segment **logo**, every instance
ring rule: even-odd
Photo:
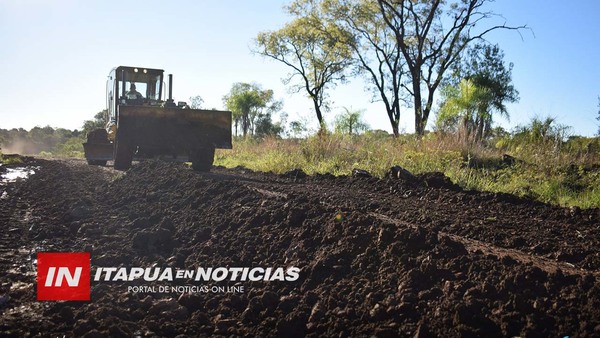
[[[90,254],[82,252],[76,253],[57,253],[41,252],[37,254],[37,300],[55,301],[64,300],[90,300]]]

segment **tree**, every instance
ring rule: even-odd
[[[189,98],[190,103],[189,105],[191,109],[201,109],[204,102],[204,101],[200,95],[197,95]]]
[[[493,120],[493,113],[497,113],[507,118],[510,118],[505,103],[511,103],[519,101],[519,93],[514,87],[512,83],[512,72],[513,64],[509,63],[507,68],[504,62],[504,54],[498,45],[480,44],[476,44],[469,52],[469,57],[465,59],[470,60],[470,65],[466,69],[465,77],[471,79],[475,85],[481,88],[485,88],[488,92],[486,104],[480,106],[479,119],[477,126],[477,139],[482,140],[491,128]]]
[[[471,79],[464,79],[459,83],[458,87],[448,86],[443,90],[443,102],[437,117],[436,124],[436,129],[446,132],[456,133],[461,141],[465,142],[474,141],[480,141],[479,134],[473,134],[481,120],[487,118],[486,112],[491,100],[490,90],[484,87],[477,86]]]
[[[483,6],[493,0],[455,0],[451,1],[435,0],[377,0],[383,19],[388,27],[394,32],[408,70],[409,83],[403,87],[412,95],[415,114],[415,131],[419,136],[424,134],[429,115],[433,107],[434,95],[443,80],[445,72],[458,60],[464,50],[471,42],[481,39],[490,32],[501,29],[518,30],[527,26],[511,27],[504,24],[496,25],[476,31],[476,27],[485,21],[497,15],[492,12],[484,10]]]
[[[295,120],[290,122],[289,129],[289,135],[293,138],[297,138],[307,131],[307,127],[305,122],[300,120]]]
[[[335,128],[336,132],[345,133],[350,135],[354,134],[358,134],[365,131],[369,129],[368,124],[362,120],[363,110],[351,110],[343,106],[344,113],[340,114],[336,117],[335,124]]]
[[[104,128],[106,123],[105,116],[107,114],[107,110],[103,110],[95,114],[93,120],[88,120],[84,121],[82,128],[82,132],[84,136],[88,134],[90,132],[97,129],[102,129]]]
[[[283,131],[283,125],[279,122],[273,122],[272,117],[272,112],[265,112],[258,115],[256,120],[255,127],[254,135],[259,137],[268,136],[275,136],[280,135]]]
[[[405,101],[402,91],[402,83],[405,72],[403,57],[398,41],[393,31],[387,28],[377,3],[373,1],[335,0],[323,0],[318,6],[315,1],[314,6],[320,8],[319,15],[337,25],[339,30],[345,31],[345,36],[355,37],[346,41],[353,52],[352,60],[357,74],[363,75],[368,82],[373,94],[374,101],[380,101],[384,104],[394,135],[399,136],[399,127],[401,102]]]
[[[43,150],[47,150],[52,149],[59,141],[58,136],[53,127],[49,126],[41,127],[37,126],[32,128],[29,132],[28,135],[29,140],[35,145],[37,149]]]
[[[470,94],[477,108],[474,113],[472,128],[474,132],[474,141],[481,142],[489,133],[492,127],[494,112],[509,119],[508,113],[505,103],[519,101],[519,94],[512,84],[512,62],[507,67],[504,61],[504,53],[497,45],[477,44],[467,50],[467,57],[453,66],[453,75],[446,81],[450,87],[458,87],[461,94],[465,99],[464,80],[468,80],[471,89]],[[443,95],[444,101],[448,99],[453,100],[452,94],[454,94],[451,89],[445,89]],[[442,122],[445,114],[438,116],[438,122]]]
[[[244,137],[253,132],[256,118],[262,114],[270,114],[281,109],[283,103],[274,99],[274,94],[272,90],[262,90],[261,86],[255,83],[251,84],[245,83],[235,83],[229,93],[222,98],[226,106],[233,114],[235,130],[235,134],[238,135],[238,127],[241,121],[242,132]]]
[[[319,19],[318,15],[308,6],[304,6],[304,1],[297,1],[287,8],[288,12],[296,18],[279,30],[259,33],[255,42],[254,51],[259,54],[276,60],[291,68],[291,72],[284,80],[285,85],[289,85],[292,92],[297,92],[305,91],[313,102],[316,116],[322,129],[324,128],[323,111],[328,111],[326,88],[335,86],[337,82],[343,82],[345,78],[345,70],[350,64],[347,42],[351,37],[343,36],[343,31],[337,30],[335,26],[329,24]],[[297,75],[302,80],[292,83]]]
[[[256,85],[245,83],[235,83],[229,93],[223,97],[223,101],[228,109],[233,112],[235,130],[235,134],[238,135],[238,126],[241,121],[243,136],[246,137],[250,128],[250,112],[255,108],[265,106],[261,99]]]
[[[600,95],[598,98],[598,117],[596,118],[600,123]],[[600,125],[599,123],[598,129],[597,136],[600,137]]]

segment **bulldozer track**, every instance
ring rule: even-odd
[[[600,271],[592,271],[579,268],[568,262],[553,261],[542,257],[538,257],[522,251],[514,249],[498,247],[478,240],[471,239],[445,232],[439,232],[438,237],[446,236],[458,242],[462,243],[469,252],[495,256],[501,262],[503,257],[509,257],[517,261],[522,264],[530,264],[550,273],[554,273],[559,269],[566,273],[582,275],[592,274],[600,278]],[[418,229],[418,225],[413,224],[384,215],[375,213],[370,213],[370,215],[380,220],[398,225],[404,227]]]

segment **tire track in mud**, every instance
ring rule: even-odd
[[[320,197],[327,196],[318,203],[337,210],[351,209],[360,209],[367,214],[383,221],[396,224],[405,227],[416,228],[420,227],[442,229],[431,224],[436,223],[426,217],[419,222],[394,217],[400,212],[405,211],[407,207],[388,205],[385,213],[380,212],[381,204],[386,204],[379,194],[375,194],[371,191],[367,191],[361,186],[355,189],[347,187],[336,187],[336,191],[343,190],[343,197],[339,198],[338,194],[329,194],[326,186],[332,182],[327,182],[325,187],[319,186],[313,182],[307,183],[292,183],[284,181],[273,180],[268,183],[248,181],[247,188],[257,192],[268,198],[278,198],[289,199],[290,194],[301,194],[316,195]],[[453,226],[443,228],[444,231],[439,231],[439,236],[447,236],[464,244],[471,253],[479,251],[484,254],[490,254],[496,256],[500,259],[504,257],[509,257],[523,264],[532,264],[548,272],[552,273],[559,269],[567,273],[582,275],[590,273],[600,277],[600,270],[579,267],[570,262],[536,255],[528,248],[524,250],[502,246],[493,240],[495,236],[488,236],[487,240],[492,239],[491,242],[473,238],[463,235],[461,229]],[[422,210],[425,206],[431,209],[432,203],[429,199],[423,198],[423,194],[407,208],[412,208],[413,214],[415,210]],[[402,204],[414,194],[414,187],[410,187],[404,190],[409,194],[403,193],[399,203]],[[257,188],[256,185],[274,185],[280,189],[291,190],[286,192]],[[534,222],[542,222],[542,216],[533,215]],[[353,205],[348,206],[347,199],[353,199],[357,202]],[[478,215],[479,219],[489,219],[493,216],[485,215]],[[572,214],[571,208],[563,210],[564,214]],[[374,199],[381,199],[381,203],[373,203]],[[501,228],[497,227],[498,232],[502,232]],[[588,216],[591,220],[592,213]],[[596,228],[600,227],[599,222]],[[393,191],[392,186],[389,191]],[[574,230],[579,234],[579,230]]]
[[[571,274],[580,275],[592,274],[600,278],[600,271],[591,271],[577,268],[572,264],[567,262],[555,261],[535,256],[519,250],[499,247],[480,241],[440,231],[437,237],[446,236],[455,241],[462,243],[469,252],[495,256],[500,261],[511,263],[511,260],[506,260],[506,256],[522,264],[527,264],[535,266],[549,273],[556,273],[558,269]],[[404,227],[417,229],[418,226],[399,220],[391,218],[385,215],[374,213],[369,214],[383,221],[396,224]]]
[[[455,241],[462,243],[471,254],[477,252],[481,254],[495,256],[499,261],[503,261],[512,264],[511,259],[522,264],[529,264],[537,267],[549,273],[555,273],[558,269],[569,274],[583,275],[590,274],[600,277],[600,271],[596,270],[590,270],[577,267],[573,264],[565,261],[553,260],[520,250],[501,247],[490,243],[443,231],[439,231],[438,236],[446,236]],[[389,216],[375,212],[367,212],[367,214],[385,222],[392,223],[403,227],[416,229],[422,226],[426,228],[431,226],[428,224],[423,224],[419,225],[398,219],[393,218]],[[246,187],[268,198],[282,198],[287,200],[290,197],[288,193],[258,188],[246,183]],[[333,209],[341,209],[339,206],[333,203],[321,203]],[[346,196],[356,196],[357,192],[346,189]],[[368,196],[372,197],[374,195],[369,192],[361,192],[362,197]],[[278,185],[289,185],[289,183],[282,182]],[[308,191],[318,191],[318,189],[310,189],[309,187]],[[253,185],[259,185],[264,182],[258,183],[254,182]],[[311,185],[305,185],[304,188]]]

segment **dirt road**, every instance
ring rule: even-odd
[[[600,210],[564,209],[502,194],[462,191],[440,174],[426,174],[410,180],[322,176],[306,177],[300,172],[278,175],[215,168],[211,173],[195,173],[184,165],[153,161],[140,163],[124,173],[101,167],[92,167],[79,160],[35,160],[38,171],[26,180],[0,186],[0,239],[0,336],[47,336],[128,337],[236,335],[257,336],[408,336],[412,337],[511,336],[600,336]],[[130,286],[199,286],[198,281],[148,282],[91,281],[91,302],[36,302],[36,252],[90,252],[92,269],[99,267],[173,267],[192,270],[198,267],[300,267],[299,278],[293,281],[210,282],[228,291],[183,293],[132,290]]]

